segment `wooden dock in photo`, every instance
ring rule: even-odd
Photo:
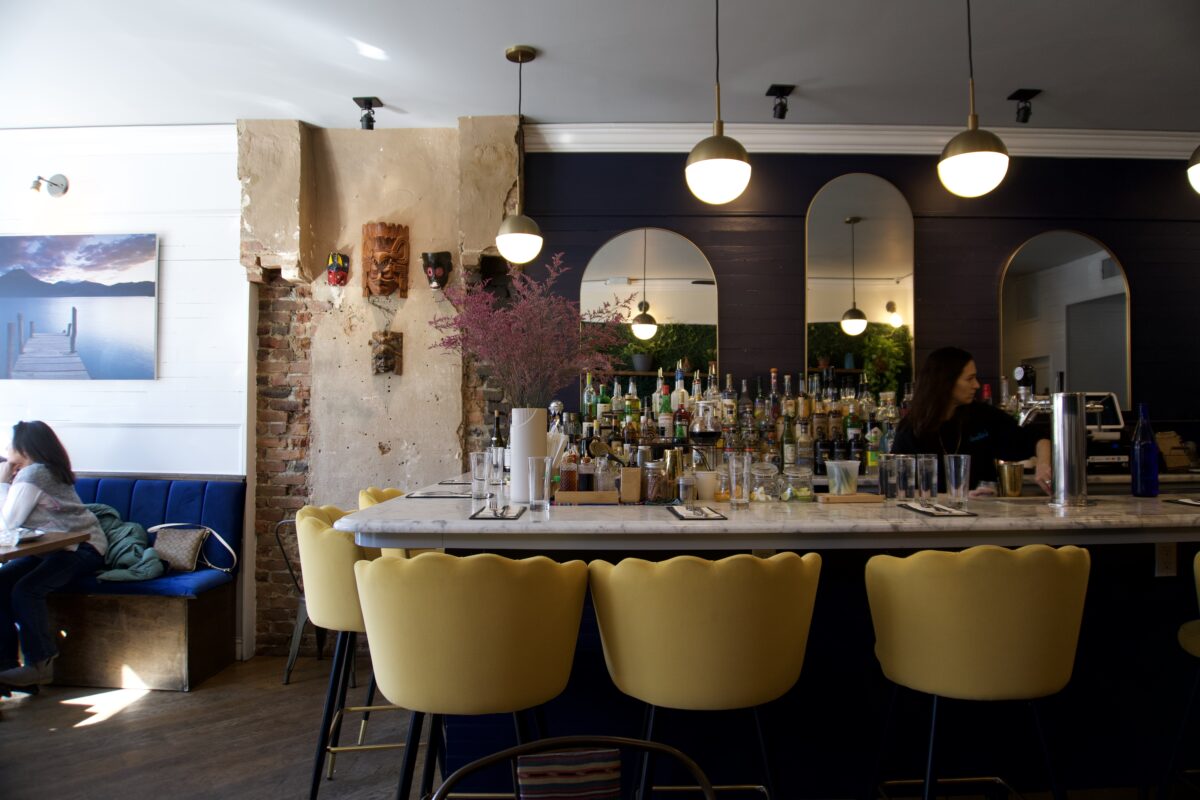
[[[6,355],[5,359],[6,373],[3,377],[12,379],[87,380],[91,378],[75,347],[78,321],[76,308],[72,307],[71,321],[64,333],[37,333],[33,321],[29,321],[28,336],[24,335],[23,314],[18,314],[16,323],[8,323]]]

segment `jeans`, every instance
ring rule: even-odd
[[[104,568],[104,558],[89,543],[81,543],[75,551],[60,550],[41,556],[31,556],[15,559],[0,566],[0,670],[17,666],[18,628],[21,649],[26,664],[35,664],[57,655],[58,651],[49,623],[46,597],[50,592],[61,588],[79,576],[94,573]]]

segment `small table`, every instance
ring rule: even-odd
[[[89,537],[88,533],[47,532],[43,536],[19,543],[11,547],[0,547],[0,563],[26,556],[44,554],[86,541]]]

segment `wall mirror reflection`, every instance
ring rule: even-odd
[[[661,366],[670,382],[677,362],[683,361],[689,383],[695,369],[706,375],[710,364],[717,361],[717,290],[715,274],[708,260],[694,243],[679,234],[660,228],[640,228],[623,232],[606,242],[593,256],[583,273],[580,294],[581,311],[595,309],[616,296],[622,298],[636,294],[626,343],[620,351],[619,376],[647,380]],[[654,380],[637,381],[639,395],[643,396],[654,388]],[[633,324],[640,312],[652,317],[652,324]],[[647,304],[643,313],[638,308],[643,301]]]
[[[1031,366],[1036,377],[1035,390],[1039,395],[1055,390],[1058,373],[1063,373],[1066,392],[1113,392],[1123,408],[1129,408],[1129,290],[1124,270],[1112,253],[1099,241],[1077,232],[1061,230],[1041,234],[1025,242],[1009,260],[1001,281],[1001,350],[1002,374],[1011,379],[1018,364]]]
[[[822,370],[839,385],[857,385],[863,379],[871,391],[900,391],[911,379],[913,367],[913,219],[910,206],[897,188],[882,178],[862,172],[838,176],[821,188],[810,205],[806,221],[806,363],[809,371]]]

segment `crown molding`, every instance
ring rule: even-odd
[[[947,126],[899,126],[764,124],[727,124],[725,130],[753,153],[896,154],[915,155],[938,155],[953,136],[963,129]],[[1002,138],[1012,156],[1092,158],[1187,159],[1200,142],[1200,133],[1066,129],[988,128]],[[648,123],[644,124],[592,123],[588,124],[530,124],[525,126],[527,152],[580,153],[688,153],[698,141],[712,134],[710,123]]]

